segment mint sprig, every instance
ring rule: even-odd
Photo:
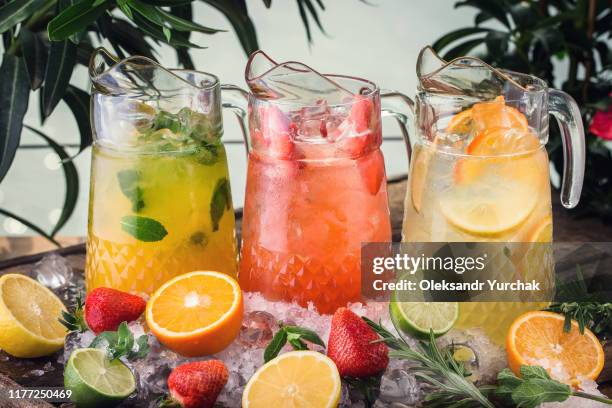
[[[210,207],[210,213],[213,231],[217,231],[219,228],[219,222],[226,210],[231,209],[231,194],[229,181],[225,178],[220,178],[217,182],[213,191]]]
[[[101,333],[94,338],[89,347],[96,348],[103,345],[106,350],[108,358],[112,360],[122,357],[125,357],[129,360],[143,358],[148,354],[150,347],[148,343],[148,339],[146,333],[135,339],[126,322],[122,322],[116,331],[106,331]]]
[[[264,352],[264,361],[267,362],[275,358],[280,352],[287,342],[296,350],[307,350],[308,346],[306,342],[309,342],[320,346],[325,347],[325,344],[321,338],[312,330],[296,326],[281,326],[267,347]]]
[[[151,218],[140,216],[131,215],[122,217],[120,222],[122,230],[138,240],[145,242],[154,242],[162,240],[168,233],[164,226],[158,221]]]
[[[551,378],[545,369],[539,366],[529,366],[523,365],[520,369],[521,377],[517,377],[511,370],[507,369],[502,370],[498,375],[498,387],[495,392],[496,395],[508,403],[512,403],[521,408],[537,408],[541,403],[552,402],[562,402],[573,396],[593,400],[607,404],[612,405],[612,400],[583,392],[575,391],[569,386]]]
[[[124,195],[132,204],[132,212],[140,212],[145,206],[143,190],[140,186],[141,178],[141,174],[139,171],[132,169],[125,169],[127,170],[122,170],[117,173],[117,177],[121,191]]]

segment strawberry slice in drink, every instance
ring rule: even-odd
[[[347,153],[352,157],[360,157],[368,148],[372,142],[371,120],[374,106],[371,100],[360,95],[356,95],[349,116],[338,127],[333,133],[333,139],[338,139],[339,147],[340,150]]]
[[[297,131],[297,126],[292,122],[288,116],[277,107],[273,105],[259,107],[260,127],[261,133],[255,133],[263,142],[268,154],[273,157],[281,159],[292,159],[295,152],[295,146],[293,142],[292,137],[296,135]]]
[[[375,195],[380,191],[381,185],[385,177],[385,173],[384,160],[381,152],[377,150],[357,160],[356,161],[361,178],[367,190],[370,194]]]

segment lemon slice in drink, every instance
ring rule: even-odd
[[[295,351],[282,354],[259,368],[249,381],[243,393],[242,408],[300,407],[305,408],[328,408],[337,407],[341,394],[341,382],[338,370],[333,361],[328,357],[320,353],[312,351]]]
[[[538,195],[526,182],[518,182],[505,177],[485,176],[479,182],[462,185],[458,185],[440,200],[440,208],[447,221],[459,228],[473,234],[486,236],[495,235],[511,229],[522,223],[530,214],[535,207]]]
[[[66,328],[60,324],[58,320],[66,309],[60,299],[51,291],[34,280],[26,276],[18,274],[6,274],[0,278],[0,348],[13,356],[23,358],[33,358],[51,354],[63,347],[66,332]]]
[[[425,339],[429,336],[431,330],[436,338],[446,333],[453,327],[459,316],[459,304],[456,302],[405,302],[391,301],[389,305],[390,309],[390,313],[395,325],[398,325],[400,330],[417,338]]]
[[[134,376],[127,366],[117,359],[110,361],[103,350],[90,348],[76,349],[71,355],[66,365],[64,373],[64,385],[67,389],[72,391],[71,400],[80,408],[89,408],[113,406],[117,405],[134,391],[136,387]]]

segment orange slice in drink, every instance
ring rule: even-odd
[[[541,220],[531,232],[527,242],[543,243],[552,242],[553,236],[553,228],[552,217],[548,216]]]
[[[485,102],[476,104],[471,108],[472,112],[472,122],[473,130],[477,132],[489,129],[496,128],[516,129],[520,131],[528,131],[528,122],[525,116],[517,109],[507,105],[503,96],[498,96],[492,101]]]
[[[150,329],[160,342],[174,351],[186,356],[199,356],[217,353],[227,347],[237,336],[241,326],[243,311],[243,297],[238,283],[228,275],[209,271],[198,271],[181,275],[165,283],[151,296],[146,309],[146,320]]]
[[[508,332],[506,342],[506,346],[509,366],[515,374],[520,375],[520,366],[525,365],[539,365],[546,369],[553,378],[577,386],[582,376],[594,380],[598,377],[604,366],[604,351],[599,341],[589,329],[585,328],[584,334],[580,334],[577,322],[572,321],[570,333],[564,332],[564,323],[565,317],[559,314],[545,311],[532,311],[519,316],[513,323]]]
[[[414,160],[410,174],[410,193],[413,206],[418,214],[421,210],[421,206],[429,165],[433,152],[436,148],[436,139],[433,140],[432,146],[424,145],[419,148],[415,153]]]

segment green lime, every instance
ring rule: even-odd
[[[439,337],[449,331],[458,319],[459,311],[459,305],[455,302],[406,302],[390,301],[390,314],[398,329],[417,338],[426,339],[429,337],[430,330],[433,330],[434,337]]]
[[[136,388],[134,376],[128,367],[119,360],[109,361],[104,350],[91,348],[76,349],[71,355],[65,367],[64,374],[64,384],[65,388],[72,391],[71,400],[80,408],[114,407],[131,394]]]

